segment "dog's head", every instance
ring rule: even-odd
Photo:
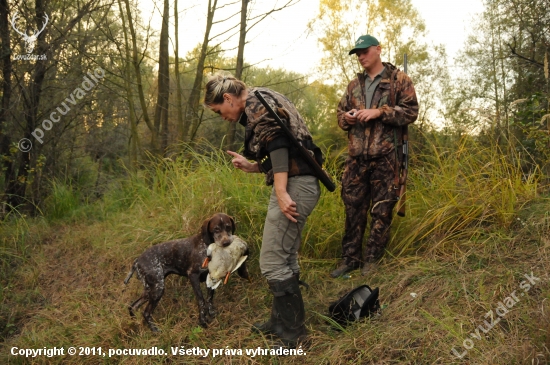
[[[204,243],[207,245],[214,243],[222,247],[225,247],[231,244],[233,240],[233,234],[235,231],[235,223],[233,218],[223,213],[217,213],[203,223],[201,230],[201,235]]]

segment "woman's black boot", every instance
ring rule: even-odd
[[[280,338],[284,345],[290,348],[295,348],[297,343],[305,340],[307,336],[307,330],[305,324],[305,310],[297,276],[293,276],[285,281],[269,281],[270,287],[274,295],[274,311],[277,319],[276,324],[272,326],[273,331],[276,336]]]

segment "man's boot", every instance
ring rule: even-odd
[[[377,262],[365,262],[361,270],[361,275],[364,276],[372,275],[376,270],[378,266]]]
[[[365,259],[361,271],[361,276],[367,276],[373,274],[376,270],[378,266],[378,262],[379,262],[384,253],[384,246],[366,245],[364,255],[363,255]]]
[[[343,261],[341,262],[340,262],[337,268],[330,273],[331,277],[333,278],[337,278],[341,276],[359,268],[359,266],[357,263],[349,264],[344,261]]]

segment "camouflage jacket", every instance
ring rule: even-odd
[[[350,156],[354,157],[362,155],[369,159],[383,156],[393,151],[395,143],[394,128],[398,137],[397,141],[401,140],[401,127],[414,122],[418,115],[418,104],[414,87],[409,77],[390,63],[383,63],[385,67],[381,80],[374,92],[371,108],[378,108],[382,113],[380,117],[365,123],[358,122],[352,126],[344,120],[344,114],[353,109],[365,109],[365,73],[359,73],[355,79],[350,82],[338,106],[337,112],[338,124],[343,130],[348,131],[348,151]],[[395,106],[390,106],[390,76],[397,71],[393,84],[395,95]]]
[[[285,147],[289,149],[289,167],[288,176],[307,175],[314,175],[313,171],[301,157],[284,132],[254,94],[256,90],[260,91],[266,101],[288,127],[293,135],[308,149],[315,152],[316,158],[321,152],[313,143],[311,135],[303,119],[291,101],[283,95],[270,89],[260,87],[249,89],[244,112],[238,122],[245,127],[245,136],[243,157],[257,161],[261,172],[266,173],[266,185],[273,185],[273,173],[269,159],[269,152]]]

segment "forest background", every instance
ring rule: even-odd
[[[382,288],[383,315],[338,333],[326,320],[327,299],[366,281],[356,276],[332,282],[326,274],[338,259],[344,212],[338,194],[325,191],[304,233],[301,261],[305,277],[319,288],[306,299],[313,342],[305,362],[426,363],[544,363],[548,358],[550,319],[543,303],[550,295],[547,284],[550,219],[548,187],[550,168],[550,2],[546,0],[484,0],[481,12],[473,17],[468,37],[454,59],[450,61],[444,45],[428,42],[426,23],[410,0],[313,0],[306,35],[319,46],[321,56],[296,61],[312,65],[308,74],[246,60],[254,44],[254,30],[264,25],[275,37],[284,20],[273,23],[273,14],[289,14],[301,0],[280,0],[265,8],[253,0],[157,1],[144,6],[132,0],[26,1],[0,0],[1,82],[0,119],[0,227],[1,247],[0,330],[4,354],[10,362],[26,362],[8,354],[12,346],[37,348],[57,344],[131,348],[163,344],[242,348],[264,346],[264,338],[249,334],[249,325],[268,311],[267,291],[256,264],[269,192],[259,176],[245,176],[234,170],[224,149],[241,149],[244,130],[202,107],[204,83],[209,73],[225,69],[252,86],[265,86],[285,94],[294,102],[327,157],[327,170],[339,180],[348,142],[335,120],[335,108],[348,82],[361,67],[348,53],[359,34],[374,33],[382,43],[384,59],[403,69],[403,55],[408,54],[408,72],[416,87],[421,107],[418,121],[410,128],[411,158],[406,218],[394,220],[391,242],[379,273],[367,279],[370,285]],[[125,306],[139,290],[137,285],[122,293],[120,284],[133,258],[149,245],[194,233],[200,222],[218,210],[237,218],[238,232],[254,247],[251,261],[254,283],[229,282],[236,290],[218,294],[219,318],[207,331],[196,327],[196,311],[189,285],[173,278],[155,316],[164,332],[156,338],[127,316]],[[518,287],[523,276],[532,273],[546,278],[487,335],[474,336],[485,314]],[[205,15],[200,41],[191,51],[181,52],[180,18],[199,6]],[[94,358],[63,358],[56,361],[95,362]],[[161,15],[160,30],[151,23],[152,12]],[[257,361],[303,362],[301,357]],[[132,363],[164,360],[127,358]]]

